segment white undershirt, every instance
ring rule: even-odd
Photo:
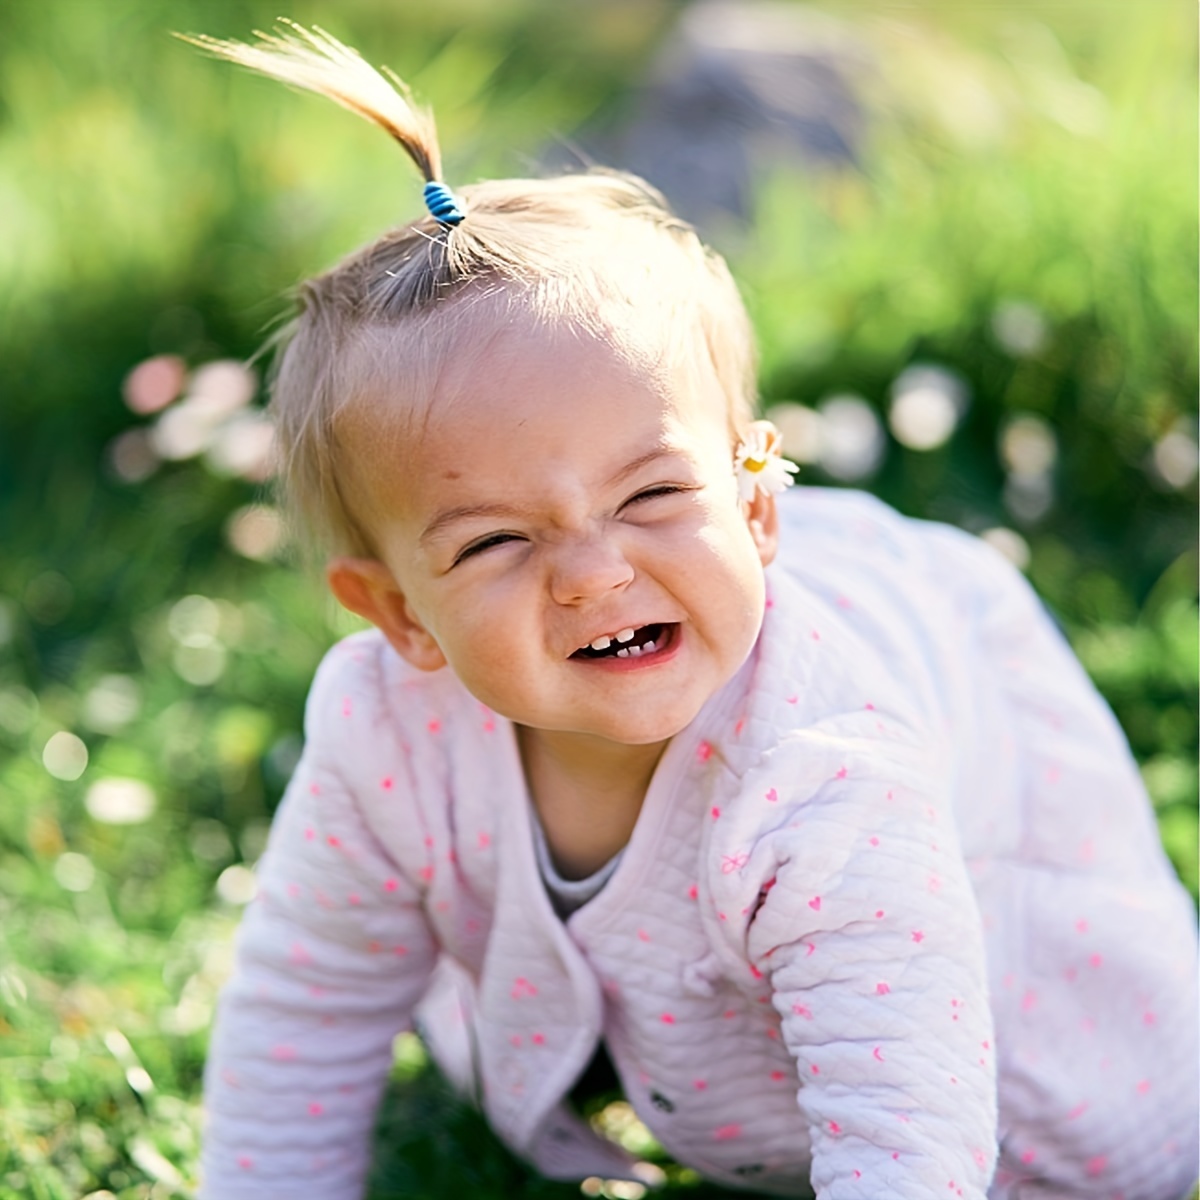
[[[544,831],[534,812],[532,820],[536,858],[540,875],[557,915],[564,920],[599,893],[613,874],[623,854],[623,848],[595,872],[584,879],[576,880],[564,880],[553,865]]]

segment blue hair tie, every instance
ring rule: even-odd
[[[429,181],[424,188],[424,200],[432,216],[442,224],[455,226],[464,220],[465,214],[453,192],[445,184],[435,181]]]

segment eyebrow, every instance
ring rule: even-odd
[[[419,542],[423,544],[432,539],[449,525],[464,519],[482,517],[522,515],[525,510],[502,504],[478,504],[459,506],[441,512],[434,518],[420,535]]]
[[[497,503],[485,503],[457,506],[439,513],[426,527],[419,537],[419,543],[424,544],[433,539],[451,524],[465,519],[485,517],[506,517],[527,515],[527,510],[516,506]],[[607,480],[605,486],[617,484],[646,466],[661,458],[674,456],[675,450],[665,447],[660,447],[639,456],[623,466]]]

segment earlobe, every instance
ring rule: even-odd
[[[433,671],[446,665],[446,659],[436,641],[416,615],[389,569],[377,560],[345,556],[331,560],[326,566],[326,579],[335,597],[345,608],[375,625],[404,659],[420,670]]]
[[[752,500],[744,503],[745,514],[748,527],[763,567],[767,566],[774,560],[778,546],[778,516],[775,496],[758,491]]]

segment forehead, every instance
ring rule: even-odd
[[[721,385],[703,347],[694,338],[672,350],[651,338],[609,335],[570,324],[526,319],[502,323],[462,323],[451,340],[442,333],[424,341],[416,354],[380,341],[374,347],[371,391],[343,413],[338,433],[353,484],[353,503],[368,518],[427,511],[446,485],[468,480],[473,485],[517,487],[536,468],[549,477],[556,462],[598,482],[633,458],[660,447],[687,454],[715,441],[728,447],[728,408]]]

